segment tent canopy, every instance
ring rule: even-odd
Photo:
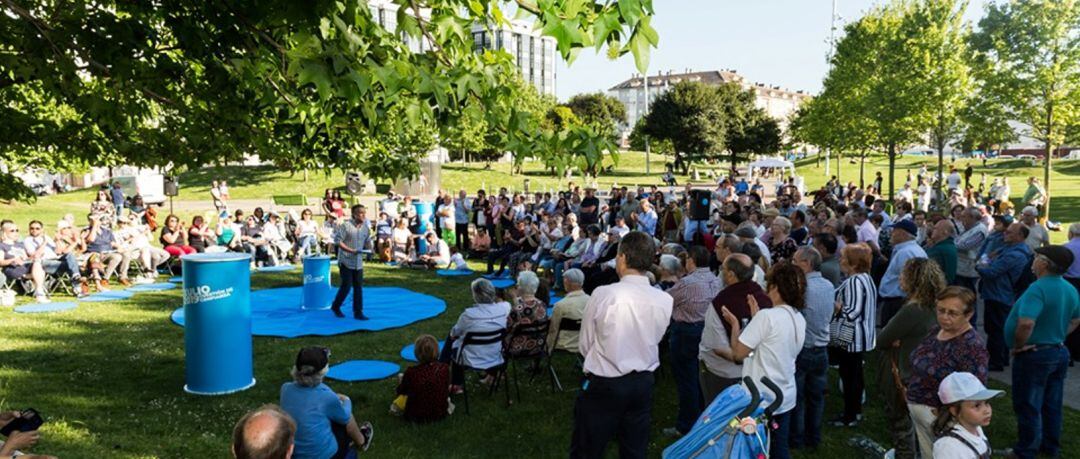
[[[794,163],[778,158],[774,157],[772,158],[764,158],[750,163],[749,167],[758,169],[767,168],[794,168]]]

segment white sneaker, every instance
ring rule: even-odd
[[[139,276],[134,282],[136,284],[150,284],[154,283],[154,279],[150,277]]]
[[[34,297],[37,303],[42,304],[51,303],[51,302],[50,298],[46,295],[44,294],[40,294]]]

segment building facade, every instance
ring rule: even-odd
[[[769,115],[779,121],[782,128],[786,128],[788,118],[803,102],[811,97],[808,93],[801,91],[793,91],[774,86],[751,82],[732,70],[724,70],[693,72],[688,70],[682,73],[659,72],[646,78],[636,74],[608,90],[609,95],[617,99],[625,105],[627,113],[627,125],[621,127],[624,136],[628,136],[633,127],[647,113],[646,94],[646,79],[648,84],[648,99],[650,103],[677,83],[684,81],[691,81],[714,85],[733,83],[754,91],[756,98],[756,106],[762,109]]]
[[[480,51],[487,49],[494,50],[504,50],[514,57],[516,65],[523,80],[533,85],[541,94],[554,95],[556,82],[555,57],[555,40],[550,37],[545,37],[528,22],[519,20],[511,22],[511,26],[494,29],[476,24],[472,29],[475,50]]]

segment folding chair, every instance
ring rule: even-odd
[[[527,352],[512,354],[508,351],[504,353],[504,358],[512,368],[515,389],[519,403],[520,401],[520,390],[517,371],[517,360],[532,360],[536,361],[538,365],[546,357],[548,357],[546,341],[550,323],[547,319],[542,321],[521,325],[514,328],[511,332],[509,336],[508,342],[512,342],[517,338],[523,338],[528,342],[535,342],[535,348]]]
[[[553,390],[557,387],[558,391],[563,391],[564,389],[553,365],[552,360],[555,354],[560,353],[565,353],[570,355],[574,355],[580,364],[581,358],[580,354],[566,349],[560,349],[556,347],[562,332],[567,331],[575,331],[580,333],[582,321],[579,319],[562,318],[559,323],[559,327],[556,333],[552,349],[548,354],[547,364],[548,370],[552,378]]]
[[[506,375],[506,362],[487,368],[478,368],[467,365],[464,361],[465,352],[468,346],[477,346],[488,345],[498,343],[501,347],[507,333],[505,328],[492,331],[476,332],[469,332],[464,335],[461,346],[451,363],[451,375],[455,367],[459,367],[464,371],[495,371],[495,381],[489,389],[489,395],[493,394],[502,378]],[[462,384],[465,411],[469,415],[468,391],[467,377],[466,384]],[[509,384],[505,389],[507,406],[510,402]]]

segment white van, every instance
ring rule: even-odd
[[[120,176],[114,177],[108,182],[112,183],[119,182],[126,198],[132,198],[139,194],[143,199],[144,204],[149,205],[154,204],[160,206],[166,201],[167,197],[164,192],[164,176],[160,174],[149,173],[135,176]]]

